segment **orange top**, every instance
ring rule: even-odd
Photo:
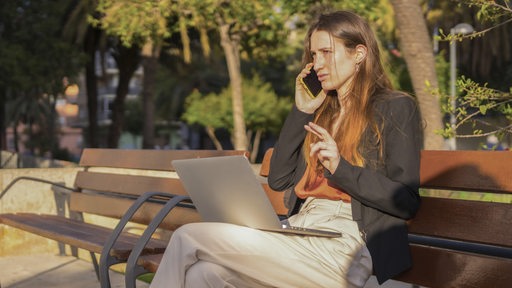
[[[351,196],[342,190],[334,186],[324,177],[323,173],[318,173],[309,167],[301,180],[297,184],[295,188],[295,192],[298,198],[304,199],[308,197],[312,197],[328,199],[333,200],[341,200],[344,202],[351,202]]]

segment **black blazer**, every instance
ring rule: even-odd
[[[419,187],[419,171],[420,151],[422,143],[421,117],[414,99],[406,95],[396,93],[382,96],[373,103],[375,119],[382,129],[383,155],[379,157],[378,145],[367,145],[363,153],[367,163],[364,167],[353,166],[343,158],[333,175],[325,169],[325,175],[329,181],[340,187],[352,197],[352,216],[357,223],[372,257],[374,274],[380,284],[410,267],[411,263],[405,220],[412,218],[420,206]],[[313,120],[314,115],[301,112],[294,105],[283,126],[272,155],[268,181],[271,188],[280,191],[286,191],[285,203],[290,210],[290,215],[297,213],[303,201],[297,198],[293,189],[305,172],[306,167],[302,151],[302,146],[306,135],[305,124]],[[373,143],[374,135],[367,131],[363,137],[367,143]]]

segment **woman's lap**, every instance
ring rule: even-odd
[[[270,287],[352,287],[347,283],[348,273],[354,265],[353,260],[358,257],[362,249],[366,249],[362,240],[351,235],[355,233],[344,233],[342,238],[333,238],[294,236],[272,232],[268,232],[236,225],[223,223],[192,223],[184,226],[175,231],[160,267],[154,281],[164,283],[168,283],[157,278],[178,277],[185,274],[191,266],[203,261],[219,265],[237,273],[246,281],[253,279],[255,283]],[[335,226],[345,223],[345,220],[334,217],[330,220],[320,225]],[[352,227],[338,227],[341,231],[357,229]],[[362,275],[367,274],[371,272],[363,271]],[[315,215],[306,217],[314,219]],[[174,270],[177,275],[171,276]],[[355,224],[352,220],[349,225]],[[165,287],[156,285],[153,287]],[[354,282],[352,278],[348,281]]]

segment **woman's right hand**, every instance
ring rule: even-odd
[[[307,92],[306,89],[300,80],[308,75],[313,66],[313,63],[308,63],[304,68],[297,77],[296,81],[295,100],[297,108],[301,111],[305,113],[312,114],[318,109],[325,99],[327,95],[323,89],[316,98],[311,98]]]

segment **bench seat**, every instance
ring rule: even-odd
[[[46,215],[27,213],[20,213],[10,214],[2,214],[0,218],[1,223],[50,239],[70,245],[79,248],[96,253],[101,253],[105,243],[112,233],[112,229],[101,226],[83,222],[83,221],[66,218],[54,215]],[[136,243],[140,236],[132,233],[124,232],[115,244],[110,251],[112,256],[121,259],[127,259],[133,247]],[[165,250],[167,242],[165,241],[152,238],[144,250],[144,254],[151,253],[161,253]]]

